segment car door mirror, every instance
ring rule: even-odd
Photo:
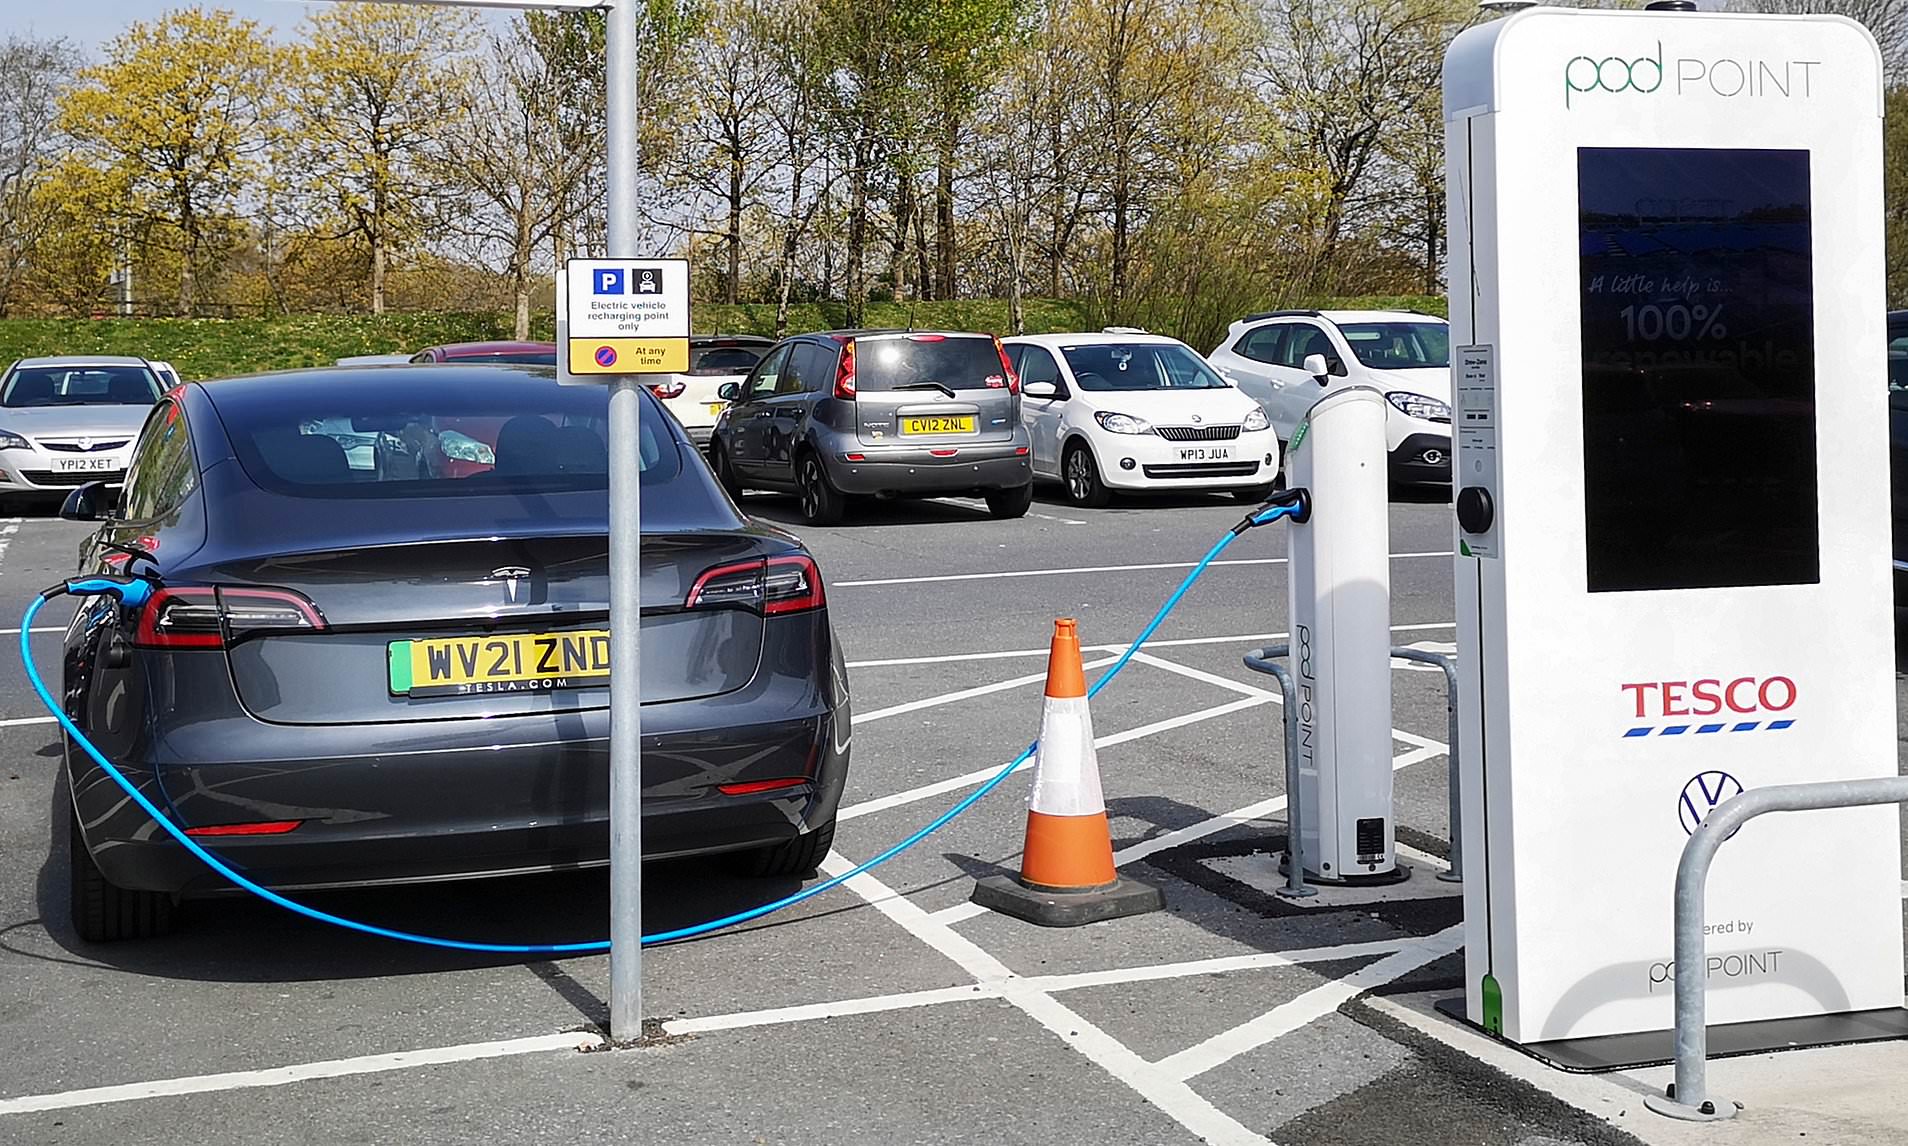
[[[721,401],[734,401],[740,395],[740,385],[735,382],[725,382],[718,387],[717,396]]]
[[[1051,381],[1034,381],[1023,384],[1022,392],[1025,397],[1044,399],[1056,399],[1062,396],[1057,384]]]
[[[60,518],[71,521],[94,522],[106,520],[117,499],[105,481],[92,481],[77,487],[70,492],[60,510]]]
[[[1315,353],[1306,356],[1303,361],[1302,369],[1309,374],[1322,386],[1326,385],[1331,372],[1330,368],[1324,355]]]

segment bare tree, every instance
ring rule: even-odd
[[[572,190],[595,161],[592,154],[568,148],[560,132],[550,130],[555,105],[563,99],[570,79],[540,54],[527,26],[521,21],[491,40],[489,60],[472,84],[468,112],[455,118],[443,134],[432,167],[439,182],[457,192],[453,208],[442,221],[443,226],[499,256],[514,296],[515,338],[528,338],[531,283],[539,252],[566,219]]]
[[[37,39],[12,35],[0,43],[0,318],[7,315],[55,207],[47,193],[47,185],[61,149],[58,127],[60,94],[71,82],[79,61],[75,48],[65,39]]]
[[[1735,0],[1727,5],[1728,10],[1780,14],[1829,13],[1847,16],[1865,25],[1877,39],[1888,74],[1898,77],[1903,66],[1908,64],[1908,0]]]

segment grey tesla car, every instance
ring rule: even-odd
[[[30,357],[13,363],[0,379],[0,499],[28,495],[64,495],[74,487],[92,481],[118,482],[124,477],[133,439],[161,391],[159,378],[143,358],[109,356]]]
[[[81,601],[64,650],[64,698],[78,726],[191,835],[270,887],[309,888],[450,879],[601,865],[607,861],[607,396],[603,388],[558,386],[552,371],[533,367],[396,366],[379,370],[323,369],[185,385],[161,399],[142,429],[123,493],[92,484],[73,491],[63,514],[101,523],[83,553],[81,572],[151,573],[161,587],[136,610],[102,597]],[[676,423],[645,393],[641,414],[642,555],[645,857],[730,852],[754,874],[805,875],[828,850],[850,755],[847,680],[816,563],[793,537],[742,518]],[[69,744],[74,924],[85,940],[132,938],[164,930],[177,897],[221,890],[223,881],[160,833],[86,756]],[[406,443],[448,434],[484,447],[459,461],[429,450],[409,466],[381,467],[352,448],[362,435]]]

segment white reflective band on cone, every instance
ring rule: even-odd
[[[1058,816],[1081,816],[1103,814],[1105,810],[1087,698],[1047,698],[1036,760],[1036,778],[1027,803],[1031,811]]]

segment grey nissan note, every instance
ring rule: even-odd
[[[970,495],[984,498],[993,517],[1024,516],[1032,500],[1030,441],[1021,417],[1018,382],[994,336],[974,333],[854,330],[798,335],[776,345],[741,383],[725,386],[720,395],[731,403],[718,420],[709,448],[715,474],[734,498],[749,488],[796,492],[805,520],[819,525],[841,520],[851,497],[895,498]]]

